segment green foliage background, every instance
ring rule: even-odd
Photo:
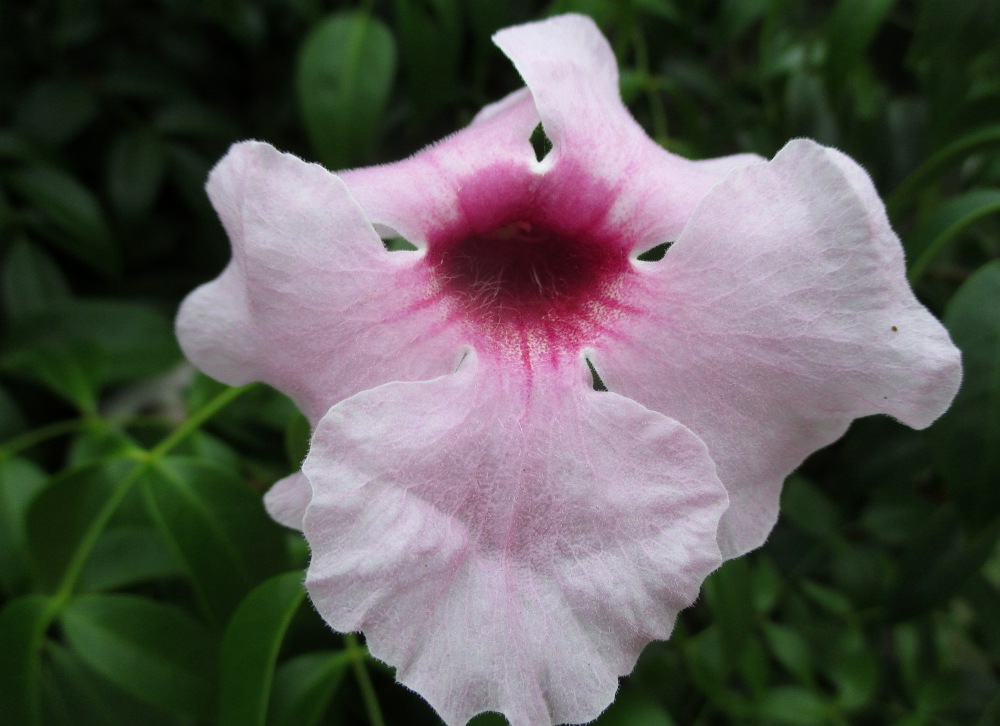
[[[791,136],[809,136],[847,151],[873,174],[906,246],[912,282],[963,350],[967,377],[953,409],[930,430],[915,433],[885,418],[858,421],[842,441],[815,455],[787,482],[781,521],[765,548],[726,565],[708,580],[700,603],[682,615],[672,640],[649,646],[601,726],[825,724],[980,725],[1000,723],[1000,77],[1000,5],[993,0],[514,0],[385,0],[357,3],[316,0],[10,1],[0,6],[0,457],[0,722],[11,725],[121,725],[439,724],[434,713],[351,638],[331,633],[308,605],[299,582],[308,556],[301,538],[270,522],[260,506],[261,491],[300,462],[309,431],[287,400],[262,385],[230,390],[183,367],[170,322],[183,294],[218,273],[228,256],[227,242],[202,190],[207,171],[235,139],[258,138],[336,169],[401,158],[469,121],[478,108],[521,84],[488,37],[499,27],[571,9],[592,15],[608,35],[621,63],[623,96],[650,134],[669,149],[700,159],[747,149],[771,156]],[[504,722],[486,714],[477,726]]]

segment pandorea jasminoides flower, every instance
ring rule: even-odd
[[[315,432],[302,471],[275,485],[266,502],[276,519],[303,530],[313,553],[306,584],[319,613],[338,631],[364,631],[372,654],[397,668],[398,679],[427,698],[448,724],[461,724],[483,710],[502,711],[515,726],[588,721],[606,707],[647,641],[668,637],[678,611],[693,602],[701,582],[720,562],[761,545],[776,520],[781,481],[810,453],[840,437],[855,417],[885,412],[914,427],[926,427],[949,405],[960,379],[959,355],[941,325],[916,301],[905,280],[901,248],[867,174],[846,155],[806,140],[792,141],[769,162],[748,154],[694,163],[666,152],[646,137],[621,103],[614,55],[593,23],[582,16],[565,16],[501,31],[494,38],[528,85],[478,114],[469,127],[400,163],[334,174],[260,143],[237,144],[211,174],[208,191],[232,241],[233,260],[219,278],[191,294],[178,316],[179,337],[192,362],[231,385],[262,379],[290,395],[311,420]],[[528,139],[539,122],[553,144],[539,162]],[[379,236],[410,239],[419,251],[387,253]],[[640,252],[673,241],[662,261],[639,261]],[[609,390],[594,391],[588,360]]]

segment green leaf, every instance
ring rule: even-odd
[[[297,409],[292,415],[285,429],[285,443],[289,463],[296,468],[300,467],[308,452],[311,435],[311,427],[307,418]]]
[[[145,726],[177,726],[177,721],[163,712],[132,697],[114,686],[91,668],[71,650],[54,642],[47,642],[43,662],[43,704],[44,722],[46,726],[124,726],[134,724]]]
[[[811,691],[796,687],[778,686],[769,691],[760,705],[759,715],[763,717],[765,723],[778,724],[788,724],[794,726],[813,726],[820,724],[829,723],[827,707],[821,698]]]
[[[899,670],[900,676],[907,690],[912,691],[918,690],[922,674],[921,671],[925,664],[920,653],[921,640],[917,623],[909,623],[894,627],[892,647]]]
[[[0,458],[0,530],[3,534],[0,538],[0,583],[5,593],[11,595],[20,593],[27,587],[30,570],[30,555],[27,544],[26,521],[28,508],[33,498],[44,486],[48,478],[45,472],[27,459],[15,458]]]
[[[39,382],[55,393],[76,406],[81,412],[89,414],[96,413],[98,394],[107,369],[105,357],[96,345],[85,341],[73,341],[64,346],[57,347],[41,346],[31,349],[11,349],[0,361],[0,365],[11,374]]]
[[[739,674],[749,687],[753,698],[758,700],[769,687],[773,669],[769,660],[767,650],[760,640],[754,635],[746,643],[743,651],[740,655],[738,667]]]
[[[298,656],[280,665],[274,676],[266,726],[317,726],[353,660],[350,651],[324,651]]]
[[[621,12],[619,3],[614,0],[553,0],[547,11],[553,15],[567,13],[578,13],[588,15],[601,27],[607,27],[617,19]]]
[[[175,142],[168,145],[168,169],[172,185],[182,194],[187,205],[192,211],[205,213],[210,216],[212,209],[204,192],[205,181],[211,169],[211,163],[200,154],[185,146]]]
[[[931,457],[925,434],[913,430],[886,416],[872,416],[855,421],[839,446],[844,452],[840,466],[843,480],[837,491],[845,494],[849,493],[867,501],[876,496],[887,495],[891,490],[891,497],[913,491],[912,484],[915,479],[922,477],[931,466]]]
[[[281,531],[265,513],[260,495],[252,490],[234,473],[217,465],[194,458],[173,456],[155,463],[144,479],[143,488],[150,511],[160,530],[174,550],[207,612],[219,622],[225,622],[243,598],[260,580],[281,570],[285,565],[285,553]]]
[[[459,61],[461,56],[462,22],[460,8],[455,0],[395,0],[396,20],[395,26],[399,35],[400,57],[414,103],[425,116],[452,102],[461,91],[461,86],[458,82]]]
[[[823,671],[837,688],[838,700],[839,705],[846,709],[855,709],[864,706],[874,695],[879,686],[879,673],[878,656],[873,648],[864,639],[860,630],[853,628],[842,634],[832,645],[834,651],[830,659],[821,664]]]
[[[6,129],[0,129],[0,159],[8,160],[29,161],[35,159],[40,153],[37,146],[21,135],[10,131]],[[3,202],[4,207],[7,203],[6,196],[4,195],[0,198]]]
[[[8,172],[7,181],[26,201],[40,212],[44,221],[38,229],[51,243],[97,270],[109,275],[115,274],[120,268],[119,254],[103,212],[96,198],[72,176],[57,168],[45,166],[35,166]]]
[[[3,269],[2,302],[9,319],[20,319],[42,312],[53,304],[67,301],[71,296],[70,289],[61,271],[48,253],[24,237],[20,237],[12,244]]]
[[[919,10],[917,26],[910,52],[910,63],[921,76],[923,91],[931,111],[938,117],[936,125],[945,131],[961,123],[968,103],[981,94],[984,86],[990,88],[989,79],[995,79],[998,58],[996,41],[997,29],[1000,25],[1000,6],[993,0],[925,0],[916,6]],[[995,110],[990,116],[996,120]]]
[[[809,645],[799,632],[791,628],[775,623],[765,623],[764,630],[768,644],[776,660],[780,663],[800,681],[810,686],[813,682],[813,672]]]
[[[835,546],[832,567],[834,578],[840,592],[850,597],[859,609],[881,606],[895,584],[896,574],[894,559],[883,549],[869,544],[841,541]]]
[[[234,471],[239,470],[243,463],[242,455],[226,442],[202,429],[193,433],[188,439],[177,447],[174,451],[176,455],[193,456],[217,465]]]
[[[67,457],[67,464],[71,467],[81,467],[88,464],[100,463],[106,460],[135,458],[133,457],[142,451],[137,442],[124,431],[107,424],[103,421],[98,421],[85,427],[72,439]]]
[[[176,68],[168,64],[156,66],[141,64],[137,64],[108,69],[102,76],[102,89],[112,96],[130,100],[151,101],[170,101],[187,95],[189,91],[182,79],[178,76]]]
[[[162,134],[169,136],[178,136],[176,135],[213,137],[228,140],[239,137],[240,131],[227,117],[214,108],[185,100],[162,110],[155,118],[155,127]]]
[[[727,40],[731,42],[736,40],[745,33],[755,24],[760,22],[768,9],[768,0],[722,0],[716,20],[719,29]],[[677,18],[681,23],[684,20]]]
[[[970,132],[950,143],[932,155],[902,181],[886,200],[886,205],[891,219],[898,220],[903,212],[912,204],[923,189],[936,181],[955,164],[975,153],[988,147],[1000,144],[1000,125],[991,125]]]
[[[184,575],[173,554],[156,532],[150,528],[134,525],[124,525],[108,528],[97,541],[80,577],[80,589],[86,591],[118,589],[144,582],[168,578],[179,578]]]
[[[687,666],[695,682],[715,706],[727,710],[735,703],[736,694],[727,685],[729,674],[736,665],[730,658],[724,647],[720,627],[717,621],[684,642],[684,653]]]
[[[752,575],[747,558],[739,558],[727,562],[706,580],[704,588],[705,597],[712,611],[714,619],[721,631],[723,645],[727,656],[726,661],[729,666],[735,666],[737,660],[754,628],[756,621],[756,612],[752,596]]]
[[[978,189],[967,192],[944,203],[917,226],[904,242],[907,256],[912,260],[908,274],[911,284],[915,284],[940,252],[967,227],[986,216],[1000,212],[1000,189]]]
[[[488,45],[490,37],[498,30],[511,23],[511,5],[504,3],[498,3],[491,0],[465,0],[465,6],[467,10],[466,16],[471,28],[477,37],[477,51],[481,45]]]
[[[132,464],[125,462],[114,462],[106,465],[96,464],[69,471],[53,480],[33,501],[28,511],[26,532],[28,544],[39,580],[47,591],[55,591],[83,562],[74,561],[79,552],[90,548],[85,544],[99,533],[98,525],[107,514],[117,493],[116,488],[125,477]]]
[[[161,372],[180,361],[181,355],[170,321],[156,309],[133,302],[120,301],[76,300],[69,303],[54,305],[42,313],[15,322],[5,334],[0,365],[22,369],[44,364],[44,359],[52,354],[64,360],[65,365],[75,364],[92,383],[116,383],[151,376]],[[102,369],[92,370],[97,362],[103,365]]]
[[[24,416],[18,404],[8,391],[6,387],[0,384],[0,441],[4,441],[9,438],[24,431],[27,426]]]
[[[839,517],[836,507],[819,487],[801,475],[793,475],[786,481],[781,498],[781,511],[801,530],[817,537],[830,537],[836,534],[839,524]]]
[[[944,317],[945,324],[962,353],[964,373],[962,386],[949,411],[935,424],[930,433],[936,462],[963,523],[972,530],[983,528],[1000,516],[1000,418],[1000,283],[1000,261],[995,261],[982,268],[965,282],[950,302]]]
[[[226,629],[220,652],[220,689],[218,726],[265,726],[276,661],[286,631],[305,596],[302,571],[293,571],[267,580],[252,591],[239,606]]]
[[[809,580],[802,580],[800,585],[804,593],[812,600],[831,613],[840,616],[848,616],[852,614],[853,610],[851,603],[842,593]]]
[[[484,712],[476,716],[468,722],[467,726],[508,726],[509,723],[503,715],[495,712]]]
[[[259,386],[240,397],[213,421],[212,432],[222,437],[230,444],[246,450],[253,450],[260,456],[268,455],[278,462],[285,456],[285,424],[296,410],[295,404],[285,395],[268,386]],[[209,383],[206,376],[197,376],[192,383],[188,405],[190,410],[199,408],[206,395],[215,396],[220,389],[220,384],[213,382]],[[273,474],[284,474],[287,467],[280,467]],[[226,386],[221,386],[221,390],[226,390]]]
[[[355,166],[369,158],[380,136],[383,112],[393,85],[396,65],[396,46],[391,32],[381,21],[360,12],[345,12],[329,16],[312,30],[301,48],[297,71],[297,91],[301,115],[313,146],[321,160],[330,168],[337,169]]]
[[[166,154],[163,142],[150,127],[141,127],[118,138],[111,149],[108,166],[108,191],[115,208],[125,221],[134,222],[142,218],[150,209],[161,187],[166,167]]]
[[[0,612],[0,687],[0,723],[16,726],[39,726],[41,717],[40,702],[40,654],[49,620],[50,598],[40,595],[29,595],[9,601]]]
[[[62,613],[61,623],[68,642],[84,662],[111,682],[134,697],[174,714],[204,719],[210,717],[215,693],[215,655],[212,641],[204,627],[179,608],[132,595],[88,594],[74,598]]]
[[[885,545],[898,545],[903,543],[915,532],[919,530],[921,524],[931,512],[933,505],[913,490],[886,490],[874,494],[872,500],[865,508],[861,520],[869,536],[875,541]]]
[[[97,101],[92,91],[80,81],[70,78],[56,78],[43,81],[34,86],[29,94],[17,104],[16,125],[23,134],[49,144],[58,145],[70,140],[97,115],[98,109]]]
[[[790,76],[786,87],[785,100],[786,131],[788,136],[808,136],[826,144],[835,145],[840,142],[840,133],[824,87],[819,76],[802,69],[796,69]]]
[[[974,611],[977,629],[982,635],[982,642],[994,662],[1000,660],[1000,589],[984,577],[976,577],[963,593]]]
[[[664,709],[664,707],[647,696],[632,690],[622,690],[617,695],[611,706],[594,722],[594,726],[675,726],[675,722]]]
[[[840,0],[830,16],[824,33],[827,47],[826,62],[825,68],[828,80],[832,86],[838,87],[847,80],[853,69],[865,61],[865,52],[895,4],[896,0]]]
[[[775,606],[780,596],[783,585],[780,575],[773,561],[763,553],[753,559],[754,568],[751,595],[755,609],[760,616],[767,615]]]
[[[951,507],[939,507],[923,524],[921,529],[914,533],[908,546],[897,558],[900,568],[897,591],[890,602],[892,618],[900,619],[914,617],[948,601],[956,595],[989,558],[1000,535],[1000,521],[973,534],[961,528],[955,513]]]

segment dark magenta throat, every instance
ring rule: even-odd
[[[517,219],[484,234],[474,234],[449,240],[438,240],[429,247],[429,261],[434,267],[442,286],[442,292],[457,302],[466,315],[489,326],[541,327],[548,332],[580,330],[593,315],[594,304],[606,299],[610,289],[628,268],[627,252],[618,244],[583,233],[572,235],[556,232],[545,226],[526,219]]]

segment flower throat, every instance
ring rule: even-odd
[[[458,300],[466,311],[494,324],[515,321],[524,323],[543,318],[552,320],[583,315],[588,304],[600,297],[607,284],[621,272],[625,256],[616,250],[584,235],[570,237],[528,220],[516,220],[485,234],[474,234],[439,246],[434,251],[434,263],[447,294]]]

